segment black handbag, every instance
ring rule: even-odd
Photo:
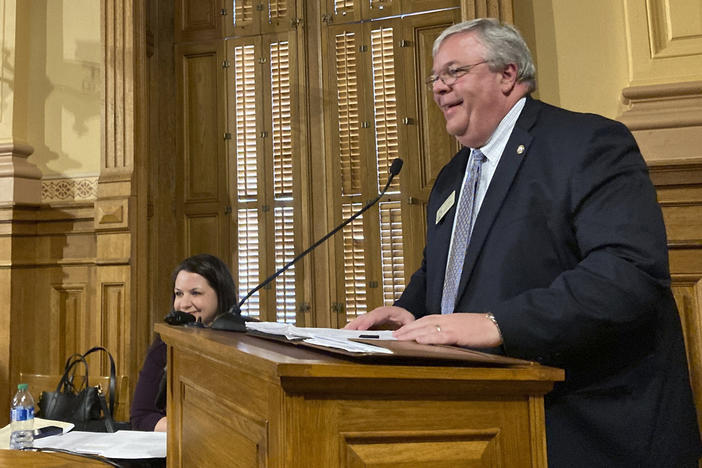
[[[113,417],[116,382],[114,361],[108,350],[100,346],[92,348],[83,354],[74,354],[67,359],[64,372],[57,386],[56,391],[50,392],[41,392],[38,416],[48,419],[70,422],[75,425],[75,430],[95,432],[112,432],[116,430],[129,428],[129,423],[116,423]],[[88,366],[86,358],[90,353],[101,351],[107,354],[110,362],[109,393],[109,406],[106,400],[101,385],[93,386],[88,385]],[[84,374],[76,376],[76,371],[82,363]]]

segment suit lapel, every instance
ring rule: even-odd
[[[529,147],[533,138],[525,128],[529,129],[534,123],[538,109],[533,100],[527,97],[527,102],[513,130],[491,181],[475,222],[469,245],[467,249],[457,295],[457,302],[463,294],[475,266],[477,259],[494,222],[512,185],[515,177],[522,163],[527,156]]]

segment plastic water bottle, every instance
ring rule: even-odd
[[[12,400],[11,407],[11,424],[10,449],[20,449],[33,446],[34,412],[34,401],[32,396],[28,390],[28,386],[26,383],[18,384],[18,390]]]

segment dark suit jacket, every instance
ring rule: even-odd
[[[632,466],[685,466],[700,455],[700,440],[692,398],[678,312],[671,293],[665,229],[647,167],[630,132],[621,124],[596,115],[572,113],[529,98],[509,139],[477,217],[466,256],[455,312],[493,312],[500,326],[506,354],[566,369],[566,380],[545,397],[549,465],[569,467]],[[454,189],[459,194],[469,150],[464,148],[439,172],[427,207],[428,229],[423,263],[396,304],[410,310],[416,317],[440,313],[441,293],[456,203],[438,224],[435,213]]]

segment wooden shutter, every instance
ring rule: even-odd
[[[271,147],[273,174],[274,232],[273,244],[274,252],[274,272],[281,268],[295,257],[295,219],[293,207],[294,197],[292,124],[292,101],[290,67],[290,42],[281,36],[269,44],[270,69],[271,135]],[[295,323],[296,311],[295,264],[275,280],[275,308],[277,321]]]
[[[260,42],[254,39],[233,42],[228,54],[230,65],[228,76],[228,85],[231,94],[229,119],[232,123],[233,133],[230,148],[230,154],[233,161],[234,174],[231,180],[235,181],[232,191],[235,195],[234,205],[236,213],[237,233],[235,272],[240,299],[260,282],[262,259],[262,246],[260,242],[262,210],[263,201],[259,189],[263,182],[259,140],[259,135],[262,130],[262,105],[257,85],[260,81],[260,72],[258,62],[260,55]],[[257,318],[260,314],[260,291],[249,298],[242,307],[242,311]]]
[[[393,160],[399,156],[398,125],[395,66],[394,49],[394,34],[393,27],[379,27],[370,29],[373,93],[377,192],[380,192],[387,182],[389,175],[389,168]],[[402,220],[400,202],[400,174],[393,179],[386,193],[385,201],[379,205],[380,261],[382,296],[382,303],[389,306],[399,297],[405,285],[404,270],[404,256],[402,238]]]
[[[237,214],[236,274],[241,298],[254,287],[294,258],[296,250],[295,222],[299,215],[295,204],[298,197],[295,183],[294,106],[295,96],[291,68],[295,63],[289,34],[267,34],[232,40],[228,51],[232,62],[228,81],[231,87],[230,116],[233,136],[229,152],[234,163],[236,185],[231,190],[237,195],[234,204]],[[293,266],[275,279],[272,284],[254,294],[242,307],[242,311],[265,320],[295,322],[297,309],[296,302],[297,269]]]
[[[287,31],[294,26],[294,16],[296,4],[295,0],[227,0],[225,11],[231,14],[226,22],[226,36],[236,36],[255,35]]]

